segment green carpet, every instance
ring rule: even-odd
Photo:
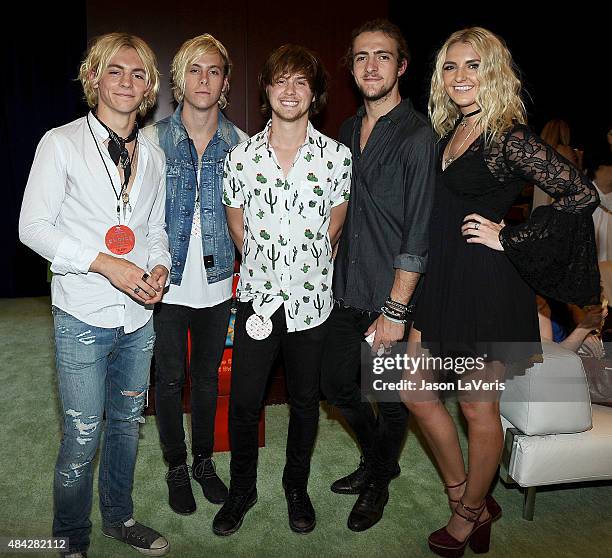
[[[218,508],[205,501],[197,484],[193,483],[199,510],[187,518],[173,513],[167,505],[167,494],[155,420],[149,416],[142,428],[133,497],[137,519],[161,531],[171,541],[171,557],[221,556],[370,557],[431,556],[426,543],[427,534],[444,524],[448,517],[446,499],[438,475],[414,431],[410,430],[401,459],[402,475],[390,485],[391,496],[382,521],[368,532],[358,534],[347,530],[346,519],[356,497],[335,495],[329,491],[330,482],[350,471],[358,464],[358,453],[352,439],[324,407],[321,414],[318,440],[313,457],[309,491],[318,515],[316,531],[306,536],[294,534],[288,527],[281,480],[288,413],[287,406],[273,406],[266,410],[266,447],[260,451],[259,476],[259,502],[247,515],[241,530],[229,538],[218,538],[211,533],[211,521]],[[54,372],[52,327],[49,298],[0,300],[0,382],[3,387],[0,396],[0,537],[50,537],[52,517],[52,474],[60,437],[60,425]],[[494,493],[504,510],[504,517],[494,525],[491,557],[535,556],[558,557],[612,557],[612,483],[552,486],[538,492],[534,522],[521,519],[522,493],[516,488],[497,483]],[[92,515],[93,527],[91,556],[113,557],[138,556],[135,551],[101,535],[96,491]],[[229,453],[215,455],[219,475],[228,482]]]

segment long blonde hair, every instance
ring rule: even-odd
[[[441,138],[454,128],[456,123],[462,116],[460,109],[450,98],[444,87],[443,68],[449,47],[457,43],[467,43],[481,56],[481,63],[478,69],[479,85],[476,102],[481,109],[480,126],[487,142],[499,137],[501,133],[510,128],[515,123],[526,123],[525,107],[520,97],[521,83],[517,76],[511,54],[502,39],[486,29],[479,27],[471,27],[453,33],[442,46],[437,55],[431,83],[428,111],[434,129]]]
[[[145,72],[145,78],[149,88],[138,109],[141,117],[155,104],[159,87],[159,74],[155,54],[144,40],[134,35],[116,32],[106,34],[96,38],[92,43],[85,58],[81,63],[78,77],[83,87],[86,102],[90,108],[94,108],[98,102],[98,90],[95,86],[99,83],[111,60],[121,48],[126,47],[133,48],[142,60]]]

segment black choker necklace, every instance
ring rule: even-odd
[[[482,112],[481,108],[478,109],[462,116],[460,123],[461,126],[464,130],[467,126],[467,119],[472,116],[476,115]]]
[[[462,119],[464,120],[470,117],[480,113],[482,112],[482,109],[480,108],[467,114],[463,115]]]

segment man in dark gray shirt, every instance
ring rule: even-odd
[[[399,474],[398,456],[407,425],[407,412],[400,400],[378,403],[378,418],[369,402],[363,399],[359,383],[361,343],[373,333],[372,351],[385,350],[407,336],[411,300],[421,274],[426,272],[429,218],[434,194],[437,156],[434,138],[426,117],[415,111],[409,99],[401,100],[398,83],[408,64],[408,53],[405,41],[398,27],[385,20],[374,20],[353,31],[347,61],[365,105],[341,126],[340,140],[351,149],[353,156],[352,193],[335,263],[333,290],[336,303],[330,319],[322,373],[322,388],[329,402],[340,410],[361,446],[362,460],[357,470],[335,482],[330,489],[338,494],[360,494],[348,518],[348,527],[355,531],[364,531],[379,521],[388,498],[388,483]]]

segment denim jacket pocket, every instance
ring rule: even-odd
[[[180,162],[170,160],[166,160],[166,199],[175,201],[180,195],[182,180],[182,170]]]
[[[182,173],[182,163],[168,159],[166,165],[166,179],[175,181],[179,179]]]

